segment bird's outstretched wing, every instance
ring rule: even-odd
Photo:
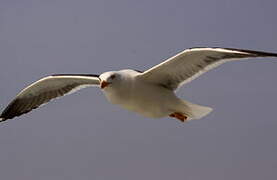
[[[32,84],[21,91],[15,98],[4,110],[0,116],[0,121],[4,121],[8,119],[11,119],[17,116],[19,116],[32,110],[33,109],[37,108],[41,105],[46,103],[53,99],[67,94],[72,93],[80,89],[90,86],[99,86],[100,82],[98,75],[86,74],[59,74],[55,75],[48,76],[37,81]]]
[[[183,51],[160,64],[153,67],[138,76],[146,81],[160,85],[171,90],[175,90],[182,85],[187,83],[193,80],[202,74],[228,61],[236,60],[244,58],[261,57],[277,57],[276,53],[261,52],[257,51],[239,49],[223,48],[192,48]]]

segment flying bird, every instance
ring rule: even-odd
[[[105,72],[100,75],[92,74],[56,74],[45,77],[35,82],[24,89],[16,96],[4,110],[0,116],[0,121],[4,121],[26,113],[48,102],[53,99],[60,97],[86,87],[95,86],[100,87],[109,102],[116,104],[126,109],[137,113],[147,117],[153,118],[172,117],[184,122],[194,119],[199,119],[205,116],[211,112],[212,108],[191,103],[176,96],[175,91],[181,86],[188,83],[204,73],[226,62],[248,58],[263,57],[277,57],[277,53],[272,53],[257,51],[239,49],[225,48],[195,48],[187,49],[159,64],[143,72],[129,69]]]

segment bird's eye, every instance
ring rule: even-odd
[[[111,79],[114,79],[116,76],[115,75],[111,75]]]

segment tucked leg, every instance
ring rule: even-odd
[[[169,115],[169,116],[177,119],[181,121],[182,122],[183,122],[189,118],[183,114],[176,112],[173,113]]]

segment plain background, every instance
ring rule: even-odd
[[[172,118],[148,119],[108,103],[98,88],[88,88],[50,103],[30,113],[0,125],[0,179],[11,180],[21,179],[36,180],[105,180],[178,179],[195,180],[204,179],[208,180],[259,179],[275,180],[277,176],[277,125],[276,112],[277,90],[276,80],[277,72],[277,58],[262,58],[245,61],[228,63],[208,73],[180,89],[177,95],[193,102],[213,107],[214,111],[207,117],[184,124]],[[0,0],[0,105],[2,110],[22,88],[44,76],[57,73],[96,73],[127,68],[145,70],[186,48],[204,46],[214,46],[240,48],[277,52],[276,0],[164,0],[157,1],[143,0],[118,0],[114,1],[96,0]]]

